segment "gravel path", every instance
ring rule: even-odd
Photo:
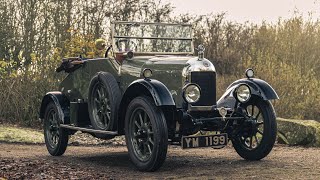
[[[242,160],[230,146],[223,149],[217,150],[211,148],[184,150],[176,146],[170,146],[166,162],[157,172],[147,173],[137,171],[130,160],[125,146],[69,146],[65,154],[60,157],[53,157],[48,154],[45,145],[29,145],[0,143],[0,178],[16,179],[118,179],[220,179],[316,179],[320,179],[320,148],[312,148],[290,147],[277,145],[269,156],[263,160],[254,162]]]

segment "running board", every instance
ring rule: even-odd
[[[115,131],[111,131],[99,130],[89,128],[77,127],[69,125],[61,124],[60,127],[68,129],[82,131],[82,132],[95,133],[103,134],[112,135],[117,135],[119,134]]]

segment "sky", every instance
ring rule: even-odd
[[[169,2],[175,7],[174,12],[174,16],[183,13],[187,13],[197,15],[212,13],[219,13],[226,12],[226,19],[242,23],[247,21],[256,23],[260,23],[264,20],[267,22],[277,22],[280,16],[283,19],[287,19],[293,16],[294,13],[297,9],[303,17],[308,18],[308,13],[313,13],[312,17],[315,19],[320,18],[320,0],[162,0],[163,3]]]

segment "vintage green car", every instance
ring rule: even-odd
[[[216,70],[212,62],[204,57],[204,47],[199,45],[195,56],[192,36],[193,30],[191,25],[185,24],[122,22],[112,22],[112,44],[108,48],[103,40],[97,41],[97,49],[105,49],[105,58],[92,59],[74,58],[66,58],[56,71],[64,71],[68,73],[57,91],[48,92],[44,97],[40,109],[40,118],[43,122],[46,146],[50,154],[54,156],[60,156],[65,152],[68,142],[68,137],[78,131],[85,132],[102,139],[110,139],[116,136],[125,135],[126,143],[131,160],[140,171],[154,171],[161,167],[166,158],[167,150],[169,144],[181,145],[182,148],[189,148],[208,147],[221,148],[225,146],[231,141],[237,153],[246,160],[260,160],[269,154],[275,142],[277,129],[275,112],[269,100],[278,99],[278,95],[270,85],[264,81],[254,77],[254,72],[251,68],[246,71],[246,78],[233,82],[217,102],[216,97]]]

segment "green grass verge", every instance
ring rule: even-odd
[[[320,147],[320,123],[315,121],[309,120],[295,120],[289,119],[277,118],[278,128],[278,136],[281,141],[286,144],[293,145],[303,145],[307,146]],[[43,131],[33,129],[11,126],[13,125],[6,125],[0,124],[0,142],[25,143],[29,143],[33,144],[44,143]],[[204,134],[208,135],[211,134],[215,134],[215,132],[207,132]],[[201,135],[198,132],[197,135]]]
[[[44,139],[42,131],[30,129],[18,127],[16,127],[5,125],[0,125],[0,142],[4,142],[21,143],[30,143],[35,144],[40,143],[44,143]]]

